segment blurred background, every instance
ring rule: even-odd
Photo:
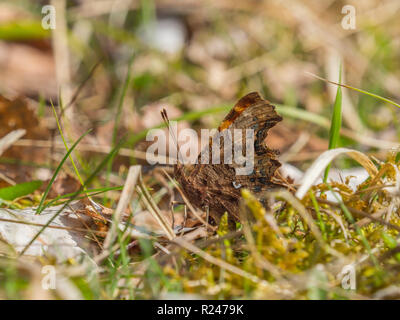
[[[271,1],[135,0],[55,0],[51,1],[13,0],[0,3],[0,136],[19,128],[27,130],[26,135],[1,157],[1,172],[15,182],[38,178],[48,178],[51,172],[31,168],[50,168],[62,159],[65,150],[59,139],[59,133],[51,106],[63,103],[64,110],[59,112],[68,139],[75,140],[89,128],[94,128],[79,148],[84,154],[80,162],[83,172],[89,172],[94,161],[106,153],[124,136],[129,138],[113,167],[115,173],[135,161],[142,162],[146,144],[142,142],[146,130],[162,123],[159,111],[165,107],[171,119],[180,119],[183,127],[202,128],[215,128],[238,98],[252,91],[259,91],[263,97],[275,104],[284,119],[268,136],[268,145],[281,151],[281,160],[303,169],[327,147],[332,107],[337,88],[310,75],[315,74],[333,81],[338,81],[340,64],[343,68],[342,82],[394,100],[400,101],[400,0],[335,1],[331,0]],[[343,92],[343,126],[340,145],[357,148],[378,158],[384,157],[388,149],[396,146],[400,133],[397,108],[346,88]],[[11,164],[22,164],[17,170],[13,171]]]

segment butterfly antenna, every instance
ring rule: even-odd
[[[173,142],[175,145],[177,149],[178,155],[177,160],[178,165],[179,163],[179,159],[183,159],[182,155],[180,152],[177,137],[176,137],[174,132],[171,127],[169,118],[166,110],[163,108],[162,112],[161,110],[161,115],[164,122],[167,127],[171,137],[172,137]]]
[[[161,112],[161,114],[162,118],[168,129],[170,129],[170,122],[168,117],[167,112],[165,108],[163,108]]]

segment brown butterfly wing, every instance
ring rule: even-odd
[[[240,188],[247,188],[257,195],[266,191],[283,185],[274,177],[276,169],[280,167],[275,151],[268,148],[264,143],[269,129],[282,119],[276,112],[274,107],[267,101],[262,99],[258,93],[254,92],[242,97],[224,119],[218,129],[221,133],[225,130],[230,130],[233,138],[235,129],[242,131],[242,137],[245,137],[246,129],[254,129],[254,157],[251,157],[253,170],[245,175],[237,175],[237,171],[241,166],[232,161],[232,164],[201,164],[200,154],[197,165],[176,167],[176,177],[189,200],[198,207],[203,208],[208,207],[211,215],[217,220],[226,210],[234,219],[239,219],[239,212]],[[245,155],[245,138],[239,141],[235,139],[234,144],[242,144],[242,150]],[[220,150],[220,160],[224,160],[224,145],[222,142]],[[212,155],[212,147],[210,141],[209,154]]]
[[[254,150],[253,171],[247,175],[236,175],[233,181],[237,188],[247,188],[256,194],[278,187],[282,186],[281,181],[275,177],[275,172],[281,165],[277,158],[278,151],[267,148],[265,140],[268,134],[268,130],[283,119],[275,112],[275,107],[265,100],[264,100],[256,93],[257,97],[255,97],[254,101],[249,108],[245,109],[237,118],[227,130],[239,129],[243,130],[250,129],[254,129]],[[234,163],[230,165],[236,169],[239,166]],[[245,150],[244,145],[242,150]]]

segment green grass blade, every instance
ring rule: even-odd
[[[71,202],[79,196],[82,192],[97,176],[104,167],[105,167],[112,157],[116,156],[115,155],[123,145],[124,141],[125,140],[121,139],[117,146],[113,148],[110,152],[96,168],[83,184],[71,197],[48,221],[38,232],[24,248],[19,255],[21,256],[27,251],[32,244],[41,234],[56,218],[60,213],[64,211],[69,204]],[[72,152],[75,145],[69,150]]]
[[[56,169],[46,189],[38,207],[35,214],[40,214],[40,213],[43,209],[43,205],[46,198],[50,190],[50,189],[56,178],[64,163],[68,158],[72,152],[79,143],[91,130],[90,128],[89,130],[84,133],[73,145],[68,151],[63,158]]]
[[[328,129],[330,128],[330,123],[329,119],[325,117],[318,114],[313,113],[303,109],[298,108],[285,105],[276,104],[276,110],[280,115],[290,117],[296,119],[302,120],[308,122],[313,123],[323,128]]]
[[[342,87],[347,88],[360,93],[368,95],[377,99],[393,105],[399,108],[400,108],[400,104],[399,104],[394,101],[381,96],[364,90],[347,85],[328,80],[311,73],[307,73],[314,77],[323,81]]]
[[[60,122],[58,118],[57,113],[52,102],[51,103],[52,108],[59,132],[67,152],[69,151],[69,148],[63,133]],[[72,165],[80,183],[83,184],[83,180],[76,166],[71,154],[70,153],[69,157]],[[63,103],[62,104],[61,93],[60,96],[59,104],[62,112],[64,112]]]
[[[326,227],[322,219],[322,218],[318,203],[312,190],[309,191],[311,201],[312,201],[314,207],[316,212],[320,227],[322,235],[325,241],[327,241],[327,238]]]
[[[337,147],[340,137],[340,132],[342,120],[342,93],[341,88],[342,87],[338,86],[334,105],[331,126],[329,134],[329,149],[333,149]],[[329,164],[325,170],[324,177],[324,181],[326,184],[331,164]],[[341,82],[341,76],[342,68],[340,65],[339,76],[339,85]]]
[[[11,201],[17,198],[28,195],[30,194],[42,186],[42,181],[36,180],[34,181],[26,182],[3,188],[0,189],[0,199],[5,200]]]
[[[123,189],[123,186],[117,186],[116,187],[100,188],[92,189],[88,189],[84,190],[81,194],[83,196],[76,198],[79,199],[87,197],[91,197],[110,191],[119,191]],[[74,196],[75,192],[71,192],[73,193],[64,194],[56,197],[57,198],[52,199],[47,203],[43,206],[42,210],[55,204],[59,201],[61,202],[60,204],[64,203],[61,200],[69,198],[72,196]]]
[[[30,20],[22,20],[24,21],[2,22],[0,26],[0,40],[13,41],[36,40],[45,39],[49,38],[51,34],[49,30],[45,30],[42,26],[40,21]]]

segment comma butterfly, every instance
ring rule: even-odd
[[[252,129],[254,134],[252,140],[251,172],[241,175],[237,175],[238,163],[215,163],[209,162],[205,165],[201,160],[201,154],[208,150],[202,150],[195,164],[176,164],[174,168],[175,177],[189,201],[195,206],[204,210],[208,208],[211,217],[218,222],[223,213],[227,211],[231,220],[239,220],[239,203],[241,196],[240,189],[246,188],[253,192],[260,200],[265,191],[281,187],[286,187],[286,181],[276,176],[276,171],[281,165],[277,158],[278,151],[270,149],[264,144],[269,129],[283,119],[275,112],[275,107],[266,100],[262,99],[258,93],[252,92],[241,98],[227,115],[218,128],[218,134],[228,129],[234,135],[235,129],[244,132],[248,129]],[[219,145],[219,152],[222,158],[226,152],[225,143]],[[210,138],[209,152],[214,156]],[[245,145],[243,138],[238,144]]]

